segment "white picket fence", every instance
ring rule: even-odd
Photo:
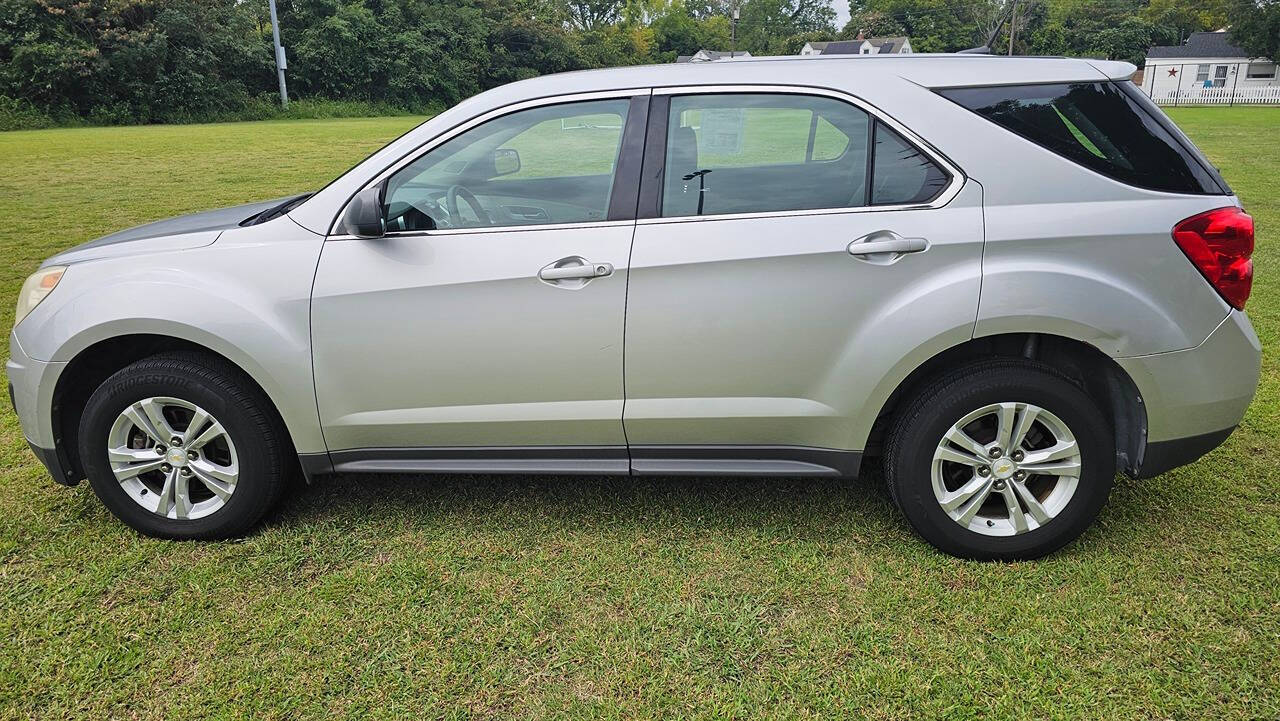
[[[1158,91],[1151,96],[1153,101],[1161,106],[1218,105],[1280,105],[1280,86],[1267,86],[1263,87],[1241,88],[1222,87],[1218,88],[1206,88],[1202,87],[1178,90]]]

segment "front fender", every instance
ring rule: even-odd
[[[261,386],[282,416],[299,453],[325,451],[315,403],[310,354],[309,319],[310,287],[323,239],[286,220],[230,231],[211,246],[149,255],[105,259],[72,265],[53,294],[14,330],[23,348],[36,360],[65,364],[98,342],[125,335],[144,334],[172,337],[206,347],[236,364]]]

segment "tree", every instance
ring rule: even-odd
[[[755,54],[768,54],[772,39],[806,32],[825,31],[834,31],[835,11],[830,0],[748,0],[740,5],[740,19],[738,25],[738,46]]]
[[[1249,52],[1252,56],[1269,58],[1274,61],[1280,59],[1280,0],[1232,0],[1225,11],[1231,25],[1230,32],[1231,41]]]
[[[885,12],[877,10],[864,10],[852,15],[839,34],[839,38],[845,40],[855,39],[860,32],[867,37],[877,37],[906,35],[907,33],[903,23],[899,22],[895,17]]]
[[[561,26],[548,24],[532,18],[518,17],[492,27],[488,36],[489,58],[483,70],[484,88],[546,74],[584,68],[577,55],[574,37]]]
[[[270,54],[257,42],[252,14],[238,4],[183,0],[161,3],[139,0],[3,0],[0,11],[0,94],[24,100],[53,115],[80,115],[104,123],[171,121],[241,109],[251,98],[251,89],[269,81]]]
[[[981,34],[974,20],[980,0],[851,0],[851,19],[842,32],[842,36],[852,38],[861,30],[870,36],[905,35],[910,37],[913,49],[918,52],[950,52],[970,48],[985,42],[986,37]]]
[[[1019,28],[1019,37],[1027,40],[1027,46],[1023,47],[1020,40],[1016,52],[1078,56],[1097,55],[1139,63],[1150,45],[1176,41],[1175,32],[1166,26],[1152,23],[1141,18],[1139,13],[1143,6],[1140,0],[1110,0],[1106,3],[1099,3],[1092,0],[1055,0],[1050,4],[1043,6],[1043,14],[1025,30]],[[1019,15],[1023,14],[1019,3]]]
[[[578,36],[578,57],[583,67],[594,68],[630,65],[649,61],[653,46],[653,32],[651,28],[636,26],[612,25]]]
[[[1153,0],[1140,11],[1140,17],[1151,24],[1163,26],[1170,29],[1176,37],[1175,43],[1183,41],[1193,32],[1212,30],[1222,27],[1227,24],[1225,0]]]
[[[488,16],[517,12],[518,4],[496,1],[485,7],[437,0],[388,0],[367,4],[361,0],[289,0],[280,4],[281,38],[291,50],[290,74],[292,86],[300,96],[390,102],[404,107],[421,108],[431,104],[452,104],[484,88],[485,70],[491,66]]]
[[[1091,43],[1091,49],[1106,55],[1108,59],[1125,61],[1141,66],[1147,49],[1153,45],[1169,44],[1177,40],[1173,30],[1166,26],[1154,25],[1138,17],[1128,17],[1117,26],[1101,29],[1094,37]]]
[[[623,3],[618,0],[568,0],[567,7],[570,22],[576,27],[583,30],[594,30],[613,23],[620,18],[623,7]]]
[[[651,26],[654,35],[653,42],[653,52],[657,60],[672,61],[679,55],[692,55],[702,48],[715,49],[723,49],[729,47],[731,41],[729,19],[724,16],[711,16],[701,20],[697,19],[678,6],[671,6],[667,12],[655,18]]]
[[[299,98],[369,101],[414,110],[449,105],[482,90],[513,80],[568,70],[670,60],[703,48],[723,50],[730,48],[732,8],[738,7],[737,48],[757,54],[795,54],[804,43],[836,37],[832,0],[278,0],[281,37],[290,54],[290,91]],[[95,123],[170,122],[261,114],[276,90],[269,20],[263,0],[0,0],[0,112],[45,123],[85,118]],[[1232,40],[1255,54],[1275,58],[1280,37],[1280,0],[1018,0],[1017,53],[1074,55],[1095,54],[1139,63],[1148,45],[1177,42],[1189,32],[1230,24]],[[851,0],[851,18],[839,37],[909,35],[917,52],[955,51],[986,43],[994,27],[1001,27],[996,52],[1008,42],[1006,14],[1013,0]]]
[[[1049,8],[1044,0],[1024,0],[1017,4],[1016,12],[1011,14],[1010,21],[1006,26],[1006,31],[1016,27],[1013,48],[1013,54],[1036,54],[1033,50],[1033,43],[1037,33],[1049,23]],[[1007,43],[1007,36],[1001,42]],[[1007,44],[1001,46],[1007,48]]]
[[[1011,16],[1013,0],[984,0],[973,3],[969,11],[977,28],[980,44],[994,43],[996,38],[1005,28]]]

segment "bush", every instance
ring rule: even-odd
[[[0,95],[0,131],[24,129],[33,129],[54,127],[60,124],[56,120],[25,101]]]
[[[420,115],[435,115],[443,110],[442,104],[432,103],[412,108],[381,102],[317,99],[292,99],[287,110],[281,108],[277,94],[264,94],[246,101],[240,109],[198,113],[173,111],[157,116],[138,115],[124,103],[113,103],[96,106],[83,118],[66,112],[56,117],[42,112],[26,101],[0,96],[0,131],[86,126],[109,126],[156,122],[168,124],[186,124],[293,119],[320,119]]]

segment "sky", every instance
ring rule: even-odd
[[[837,29],[841,29],[850,18],[850,13],[848,0],[833,0],[832,4],[835,9],[837,14],[836,25]]]

